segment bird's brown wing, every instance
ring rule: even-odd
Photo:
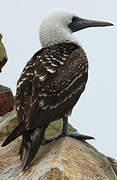
[[[17,94],[19,94],[17,97],[16,102],[20,101],[20,109],[19,116],[23,116],[26,123],[26,126],[30,128],[30,127],[37,126],[42,122],[44,125],[44,121],[48,118],[53,120],[63,115],[71,110],[77,101],[84,89],[87,80],[88,72],[88,65],[86,56],[83,50],[78,46],[71,44],[66,43],[62,46],[58,46],[47,49],[48,48],[44,49],[41,53],[36,53],[33,58],[33,72],[34,74],[31,80],[28,78],[23,81],[19,81],[20,85],[20,89],[18,89]],[[24,96],[27,87],[29,91],[26,100],[22,102],[22,99],[25,99]],[[25,79],[22,74],[21,79]],[[23,74],[27,74],[29,75],[28,71]],[[22,85],[22,90],[21,88]]]

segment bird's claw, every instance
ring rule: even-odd
[[[53,141],[63,137],[68,136],[75,138],[79,140],[87,140],[96,139],[94,137],[82,134],[81,134],[78,132],[73,132],[69,131],[65,134],[61,134],[59,135],[48,139],[44,138],[42,142],[42,146],[43,145],[47,144]]]

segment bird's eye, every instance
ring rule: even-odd
[[[72,18],[72,22],[74,22],[78,21],[78,17],[73,16],[75,17]]]

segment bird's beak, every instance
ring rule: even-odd
[[[80,18],[78,16],[77,20],[71,23],[72,28],[73,32],[75,32],[86,28],[93,27],[103,27],[107,26],[111,26],[115,25],[109,22],[99,21],[91,20]]]

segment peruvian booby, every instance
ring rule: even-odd
[[[2,71],[2,67],[6,64],[7,60],[7,56],[5,48],[2,42],[2,35],[0,32],[0,73]]]
[[[114,24],[107,22],[93,21],[91,20],[83,19],[72,13],[65,11],[58,11],[49,15],[42,23],[40,29],[40,40],[42,47],[42,49],[35,53],[33,57],[28,61],[17,83],[16,102],[16,109],[18,117],[20,123],[16,128],[7,138],[2,145],[3,146],[7,145],[18,137],[22,135],[22,140],[19,152],[23,172],[24,171],[31,166],[30,165],[42,142],[45,138],[44,137],[45,131],[49,124],[53,121],[63,118],[63,127],[62,134],[57,137],[53,138],[49,140],[45,140],[45,143],[50,142],[54,139],[65,136],[71,136],[82,140],[93,139],[93,137],[81,134],[77,132],[73,133],[67,131],[68,117],[70,115],[73,108],[77,102],[85,88],[88,76],[88,62],[87,57],[83,49],[72,34],[72,33],[88,27],[96,27],[111,26]]]

